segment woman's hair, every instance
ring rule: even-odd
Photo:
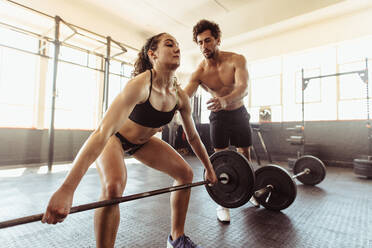
[[[207,30],[210,30],[212,35],[215,39],[217,39],[221,37],[221,32],[219,26],[219,25],[214,22],[203,19],[202,18],[193,28],[193,41],[197,43],[197,35]]]
[[[158,34],[149,38],[141,49],[138,54],[138,57],[134,65],[134,69],[132,73],[133,78],[134,77],[143,72],[149,69],[150,69],[154,68],[147,54],[149,50],[156,51],[158,47],[158,44],[162,35],[166,33],[163,33],[165,32]]]

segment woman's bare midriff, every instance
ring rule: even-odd
[[[129,119],[128,119],[120,129],[118,132],[130,142],[134,144],[142,144],[147,142],[150,138],[156,134],[156,133],[161,131],[161,128],[151,128],[142,126],[136,123]]]

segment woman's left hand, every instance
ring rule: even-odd
[[[217,183],[218,181],[217,177],[214,170],[212,169],[210,170],[206,170],[205,173],[205,180],[209,181],[212,185]]]

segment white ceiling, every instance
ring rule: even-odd
[[[222,40],[237,40],[251,32],[299,16],[309,13],[334,5],[344,2],[357,1],[355,0],[178,0],[78,0],[82,4],[86,4],[90,7],[97,7],[99,11],[108,13],[116,19],[122,20],[124,24],[132,26],[138,33],[132,35],[141,35],[145,38],[160,32],[167,32],[175,36],[181,44],[184,51],[196,48],[192,41],[192,28],[201,18],[209,19],[217,22],[221,27],[223,38]]]
[[[253,40],[288,31],[295,28],[315,23],[325,19],[340,16],[350,12],[372,6],[372,0],[63,0],[48,0],[47,5],[45,0],[17,0],[15,1],[53,16],[58,15],[68,22],[81,26],[105,36],[112,36],[115,40],[140,50],[146,38],[161,32],[167,32],[173,35],[180,43],[183,58],[187,57],[192,60],[199,54],[197,46],[192,42],[192,27],[201,19],[207,19],[217,22],[220,26],[222,33],[221,49],[233,49]],[[1,7],[8,1],[0,0],[0,15],[7,19],[28,15],[28,12],[15,14],[20,9],[15,6],[11,9]],[[53,20],[41,16],[38,24],[45,27],[48,32],[52,32]],[[131,61],[135,59],[137,51],[130,49],[124,56]],[[37,18],[23,18],[35,22]],[[26,27],[30,21],[23,22]],[[39,26],[33,22],[34,27]]]

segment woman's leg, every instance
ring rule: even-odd
[[[173,186],[189,183],[191,183],[193,178],[193,173],[192,169],[184,159],[169,145],[165,142],[157,138],[153,137],[140,149],[134,154],[135,158],[145,164],[153,168],[161,171],[169,175],[175,179]],[[171,208],[171,236],[174,241],[179,237],[184,234],[184,227],[191,190],[188,189],[171,192],[170,202]]]
[[[96,162],[98,171],[100,176],[101,186],[101,193],[100,200],[106,200],[121,197],[124,191],[127,179],[127,173],[124,161],[124,153],[120,143],[115,136],[112,136],[105,148]],[[99,248],[114,247],[117,232],[120,220],[119,204],[96,209],[94,219],[96,242],[96,247]]]

